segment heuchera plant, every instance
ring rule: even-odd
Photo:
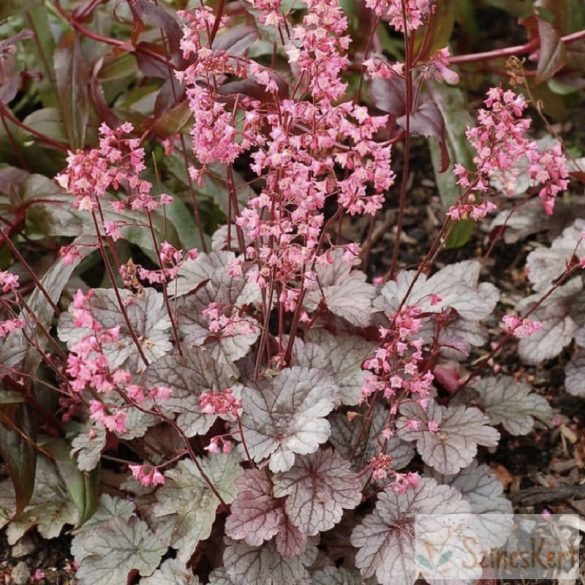
[[[365,0],[373,32],[384,22],[403,40],[403,59],[391,61],[375,41],[353,54],[347,18],[338,0],[308,0],[304,3],[252,0],[231,9],[202,5],[174,14],[145,1],[132,6],[175,51],[171,62],[150,43],[134,44],[138,55],[173,68],[167,80],[184,117],[191,116],[189,135],[177,130],[163,140],[166,154],[180,153],[187,165],[198,246],[179,248],[164,236],[176,195],[161,191],[142,136],[129,121],[99,124],[97,146],[71,149],[48,204],[73,229],[57,260],[43,275],[36,275],[9,236],[3,237],[19,269],[1,271],[0,375],[4,382],[1,438],[12,481],[2,483],[1,500],[10,543],[36,525],[43,538],[57,537],[66,525],[75,527],[72,550],[82,585],[124,585],[131,575],[143,584],[277,585],[408,584],[419,578],[409,526],[417,513],[510,513],[512,508],[496,475],[481,460],[486,449],[497,447],[501,433],[524,435],[553,415],[547,400],[513,377],[485,372],[507,342],[518,338],[520,359],[534,365],[557,356],[572,340],[585,348],[582,278],[585,222],[578,220],[547,247],[536,248],[528,257],[528,277],[535,292],[497,322],[498,289],[482,276],[480,260],[470,259],[435,268],[436,255],[449,238],[500,209],[493,226],[506,226],[517,209],[549,217],[572,172],[560,142],[535,140],[524,94],[502,85],[490,88],[465,135],[472,161],[455,160],[447,142],[441,92],[458,83],[457,62],[446,47],[431,47],[436,6],[429,0]],[[454,179],[443,223],[417,267],[401,271],[398,260],[408,191],[410,149],[417,135],[433,140],[439,169]],[[388,272],[369,281],[362,267],[372,241],[343,241],[337,234],[341,221],[379,214],[393,184],[400,195]],[[217,176],[225,177],[225,222],[209,239],[204,232],[196,192]],[[584,397],[585,350],[579,349],[567,366],[567,390]],[[90,286],[76,276],[80,266],[97,255],[105,274],[102,286]],[[30,387],[40,365],[58,405],[40,405]],[[100,462],[117,465],[116,480],[99,484]],[[87,34],[81,13],[70,14],[57,4],[61,15]],[[50,412],[33,441],[32,418]],[[482,553],[501,543],[502,534],[490,534]],[[127,242],[140,247],[141,253],[129,257]],[[22,278],[32,279],[32,290],[20,286]],[[489,340],[491,350],[476,359]],[[36,478],[30,489],[24,474]],[[143,32],[136,26],[132,42]]]

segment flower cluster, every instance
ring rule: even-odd
[[[475,221],[484,217],[496,207],[478,196],[487,193],[491,179],[497,179],[502,185],[502,191],[509,196],[514,194],[519,177],[522,171],[518,163],[522,160],[528,160],[528,175],[540,189],[539,194],[547,214],[551,214],[554,208],[555,197],[568,186],[568,172],[565,158],[559,145],[541,152],[536,142],[528,139],[526,135],[531,123],[530,119],[522,117],[527,105],[524,97],[509,90],[505,91],[500,87],[495,87],[488,90],[484,109],[480,109],[477,118],[477,125],[467,129],[466,134],[468,140],[476,152],[473,160],[476,169],[473,173],[460,164],[456,164],[454,170],[459,184],[464,190],[464,194],[458,203],[450,208],[448,214],[454,221],[471,216]]]
[[[366,6],[375,12],[376,15],[381,17],[390,23],[392,27],[398,31],[411,33],[422,26],[434,8],[432,0],[366,0]]]
[[[520,339],[528,337],[539,331],[542,327],[542,322],[533,320],[520,318],[515,315],[505,315],[502,319],[504,331]]]
[[[238,416],[241,406],[241,401],[233,395],[232,388],[228,388],[219,392],[204,392],[199,395],[199,403],[202,412],[206,414],[228,414],[234,416]]]
[[[126,122],[115,129],[110,128],[103,122],[99,129],[100,136],[99,147],[88,151],[82,150],[68,153],[67,166],[64,172],[55,177],[61,187],[76,197],[73,206],[79,209],[89,211],[97,209],[99,205],[99,199],[103,197],[109,189],[118,189],[122,187],[128,190],[130,208],[151,211],[158,208],[160,204],[168,204],[172,199],[167,195],[161,195],[158,200],[151,196],[152,183],[139,178],[139,174],[146,168],[144,162],[144,149],[140,147],[140,139],[126,137],[134,131],[132,124]],[[126,201],[111,201],[112,207],[119,211],[126,207]]]
[[[414,396],[424,407],[427,403],[434,377],[430,371],[422,371],[422,365],[423,357],[422,352],[423,338],[414,338],[422,326],[420,318],[421,314],[421,308],[409,305],[390,317],[390,325],[386,327],[380,327],[379,331],[382,342],[375,352],[374,356],[366,360],[362,367],[370,372],[364,380],[362,388],[362,399],[366,400],[374,393],[381,392],[385,398],[391,402],[391,413],[396,414],[400,402],[394,399],[398,396]]]
[[[154,487],[158,485],[164,485],[165,481],[164,475],[154,466],[152,466],[145,464],[130,464],[129,467],[133,477],[145,487]]]
[[[120,338],[120,326],[105,329],[92,314],[90,306],[91,289],[87,295],[79,290],[74,294],[72,313],[74,326],[89,331],[70,347],[70,351],[68,355],[66,372],[69,378],[67,386],[73,393],[81,394],[86,390],[93,391],[95,396],[102,395],[106,401],[109,398],[114,400],[107,404],[101,400],[92,400],[89,405],[90,414],[92,419],[107,429],[120,434],[126,431],[126,419],[125,404],[119,405],[115,399],[121,396],[129,404],[151,405],[167,399],[171,394],[171,389],[165,386],[156,386],[147,389],[132,383],[133,375],[123,368],[111,369],[106,349],[109,344],[115,344]]]
[[[381,208],[385,193],[395,180],[391,167],[391,146],[376,140],[377,133],[387,124],[387,116],[370,116],[367,108],[347,102],[337,105],[332,103],[345,93],[346,85],[339,76],[347,65],[347,21],[337,1],[309,2],[309,11],[292,31],[292,39],[287,49],[292,66],[298,67],[300,74],[296,91],[300,98],[280,98],[278,82],[271,71],[252,61],[227,55],[224,51],[205,48],[202,40],[210,17],[204,9],[197,9],[186,19],[184,52],[196,60],[178,76],[186,86],[195,123],[193,131],[193,150],[202,168],[192,170],[193,179],[200,180],[207,165],[213,162],[229,163],[254,145],[251,167],[261,181],[262,189],[239,214],[235,222],[252,244],[246,249],[246,257],[258,266],[246,274],[264,288],[269,281],[281,283],[279,299],[289,311],[296,308],[302,287],[308,289],[315,286],[314,269],[316,265],[330,262],[330,257],[321,250],[321,237],[325,220],[324,209],[327,201],[333,199],[342,211],[351,214],[374,214]],[[234,76],[253,78],[273,99],[261,103],[244,95],[238,96],[237,107],[243,112],[241,129],[235,130],[235,112],[228,112],[225,100],[216,90],[218,75],[226,73],[227,67]],[[314,101],[303,100],[303,92],[308,92]]]
[[[256,332],[256,326],[249,320],[241,317],[238,313],[236,309],[232,309],[231,314],[226,314],[226,307],[221,304],[216,302],[211,302],[202,312],[203,316],[208,320],[208,328],[211,333],[219,337],[230,337],[240,335],[252,334]]]

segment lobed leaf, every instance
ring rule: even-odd
[[[375,509],[353,531],[350,539],[352,545],[358,549],[355,563],[365,578],[375,575],[381,585],[388,585],[396,583],[407,585],[415,582],[418,576],[418,570],[415,563],[414,524],[416,514],[435,514],[438,510],[442,514],[469,514],[472,509],[457,490],[445,485],[438,485],[434,479],[424,477],[418,486],[400,495],[388,488],[379,494]]]
[[[185,564],[176,559],[168,559],[149,577],[140,580],[141,585],[199,585],[200,581]]]
[[[74,552],[76,561],[79,565],[76,575],[81,585],[126,585],[130,572],[137,571],[140,575],[149,576],[154,572],[167,548],[156,535],[151,532],[146,523],[132,515],[129,519],[115,517],[103,523],[84,536],[82,545],[78,543]]]
[[[200,348],[194,347],[185,351],[183,356],[172,354],[165,356],[151,364],[144,372],[141,382],[146,387],[161,385],[169,387],[172,391],[171,396],[163,402],[163,409],[177,414],[177,424],[188,437],[207,433],[217,418],[216,415],[202,413],[198,397],[203,392],[216,392],[224,390],[232,386],[233,381],[231,372],[218,364],[206,351]]]
[[[353,509],[360,503],[362,483],[358,475],[351,471],[350,463],[331,449],[322,449],[313,454],[297,457],[294,466],[287,471],[277,474],[274,479],[274,494],[278,497],[287,497],[285,505],[286,511],[293,524],[305,534],[311,536],[332,529],[341,519],[344,509]]]
[[[224,554],[225,572],[229,578],[230,585],[293,585],[312,585],[311,579],[307,569],[314,561],[317,555],[317,548],[309,544],[300,556],[288,559],[279,554],[274,543],[270,542],[259,547],[252,547],[244,542],[238,542],[228,541]]]
[[[426,464],[441,473],[450,474],[457,472],[471,463],[477,452],[477,445],[492,447],[497,446],[500,436],[497,430],[489,426],[489,418],[478,409],[461,406],[444,407],[431,400],[426,411],[415,403],[405,403],[400,410],[401,416],[396,423],[398,436],[404,440],[416,442],[417,450]],[[411,430],[407,423],[413,420],[419,421],[419,430]],[[435,422],[438,426],[437,432],[428,429],[428,422]]]
[[[572,357],[565,367],[565,387],[568,393],[574,396],[585,398],[585,351],[579,349]]]
[[[144,288],[141,293],[133,294],[126,290],[119,291],[125,306],[129,321],[149,362],[155,361],[169,352],[172,348],[170,337],[171,323],[164,302],[163,295],[151,288]],[[113,369],[123,367],[140,373],[144,366],[120,309],[113,289],[95,289],[88,305],[93,316],[105,329],[120,325],[120,338],[116,343],[105,345],[104,352],[109,359],[109,366]],[[60,339],[66,343],[70,349],[84,337],[91,333],[89,329],[75,326],[71,311],[62,314],[59,320],[58,332]]]
[[[274,379],[254,383],[244,390],[242,395],[243,405],[242,424],[247,445],[253,459],[259,462],[269,457],[269,467],[273,472],[286,471],[294,465],[295,454],[307,454],[315,452],[321,444],[329,438],[330,426],[325,417],[333,410],[337,393],[337,388],[331,376],[325,371],[294,366],[280,372]]]
[[[378,403],[375,406],[370,420],[365,416],[359,416],[350,421],[345,413],[335,413],[330,417],[332,428],[332,433],[329,440],[342,456],[353,461],[355,469],[362,469],[371,458],[382,452],[390,456],[393,470],[400,470],[406,467],[414,457],[415,450],[411,443],[404,441],[395,435],[386,441],[382,436],[382,432],[390,419],[389,410]]]
[[[181,460],[174,469],[165,472],[166,482],[157,492],[153,512],[155,518],[171,516],[174,521],[170,545],[178,551],[177,558],[183,562],[187,562],[195,550],[199,542],[209,537],[214,522],[219,501],[206,482],[195,464],[190,460]],[[236,494],[236,481],[243,471],[234,453],[228,455],[218,454],[208,459],[199,459],[199,464],[226,503],[232,502]]]
[[[543,397],[531,391],[530,386],[519,382],[508,376],[483,378],[473,386],[479,397],[482,409],[488,416],[493,425],[502,424],[511,435],[526,435],[533,429],[535,417],[545,422],[549,421],[553,413],[548,401]]]
[[[432,476],[439,484],[448,485],[458,490],[469,503],[474,516],[472,520],[475,532],[479,535],[485,551],[504,545],[511,531],[513,524],[513,508],[511,503],[503,494],[503,484],[487,465],[479,465],[475,460],[470,466],[453,475],[443,475],[436,472],[432,472]]]
[[[561,275],[565,271],[567,264],[575,254],[578,258],[585,257],[585,243],[582,238],[582,234],[585,229],[585,219],[577,219],[573,224],[564,229],[561,235],[554,239],[549,248],[541,247],[534,250],[527,256],[526,265],[529,279],[535,291],[545,292]]]
[[[279,532],[284,521],[284,501],[275,497],[271,480],[265,470],[249,469],[239,479],[237,483],[237,495],[231,506],[230,514],[226,521],[226,535],[235,540],[243,540],[251,546],[258,546],[270,539]]]
[[[329,265],[319,266],[315,269],[319,286],[305,295],[304,304],[309,311],[315,311],[321,302],[324,302],[328,310],[335,315],[343,318],[353,325],[360,327],[365,327],[369,325],[373,310],[372,304],[375,294],[375,290],[373,286],[366,282],[366,275],[362,272],[353,268],[344,258],[340,250],[334,250],[333,255],[333,263]]]

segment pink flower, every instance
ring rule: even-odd
[[[366,0],[366,6],[374,11],[376,15],[380,16],[391,24],[397,31],[404,32],[407,29],[410,33],[421,27],[434,8],[432,4],[432,0]],[[402,3],[404,2],[406,17],[406,29]]]
[[[133,477],[145,487],[153,487],[159,485],[164,485],[165,481],[164,475],[158,471],[158,469],[154,466],[143,464],[130,464],[129,467]]]
[[[514,315],[505,315],[502,319],[504,329],[507,333],[511,334],[520,339],[528,337],[539,331],[542,327],[542,322],[526,319],[522,319]]]
[[[8,293],[8,292],[17,290],[19,287],[19,276],[14,274],[7,271],[0,271],[0,284],[3,293]]]
[[[18,318],[14,318],[4,321],[0,321],[0,338],[5,337],[14,331],[24,328],[25,323],[22,319]]]
[[[459,75],[454,71],[449,68],[449,58],[450,54],[448,48],[443,48],[436,51],[430,58],[428,63],[423,70],[423,77],[428,79],[432,78],[439,82],[444,81],[449,84],[456,85],[459,81]]]
[[[241,401],[233,396],[231,387],[221,392],[204,392],[199,395],[199,404],[202,412],[206,414],[230,414],[234,416],[238,415],[241,408]]]

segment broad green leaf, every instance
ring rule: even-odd
[[[466,138],[465,133],[466,128],[473,125],[473,121],[467,110],[465,96],[462,90],[456,87],[444,84],[432,83],[430,87],[432,98],[445,120],[445,142],[449,153],[450,163],[449,167],[445,172],[441,172],[442,161],[441,152],[438,142],[434,140],[429,140],[432,161],[437,185],[442,202],[445,208],[454,204],[459,195],[459,190],[453,170],[455,164],[461,164],[467,168],[472,168],[473,162],[473,151]],[[472,223],[465,221],[458,224],[451,232],[446,244],[447,247],[461,247],[468,242],[472,232]]]
[[[29,9],[42,4],[42,0],[3,0],[0,6],[0,20],[13,16],[17,15]]]
[[[19,540],[32,526],[37,526],[39,533],[46,539],[57,538],[65,525],[75,526],[79,521],[79,512],[54,464],[45,457],[38,457],[36,471],[34,493],[30,503],[21,515],[9,525],[7,534],[10,545]]]
[[[68,138],[60,111],[54,107],[40,109],[35,111],[25,118],[24,124],[63,144],[68,144]]]
[[[99,496],[99,488],[100,472],[99,468],[94,469],[90,472],[80,471],[80,470],[71,456],[71,448],[63,439],[54,439],[43,445],[55,456],[55,463],[71,497],[75,504],[79,512],[79,516],[78,525],[81,525],[89,519],[97,509]]]
[[[10,475],[15,495],[15,515],[19,516],[23,511],[30,501],[34,490],[37,453],[31,444],[3,421],[7,419],[26,434],[34,436],[34,427],[30,412],[24,403],[17,405],[1,405],[0,410],[0,453]]]

